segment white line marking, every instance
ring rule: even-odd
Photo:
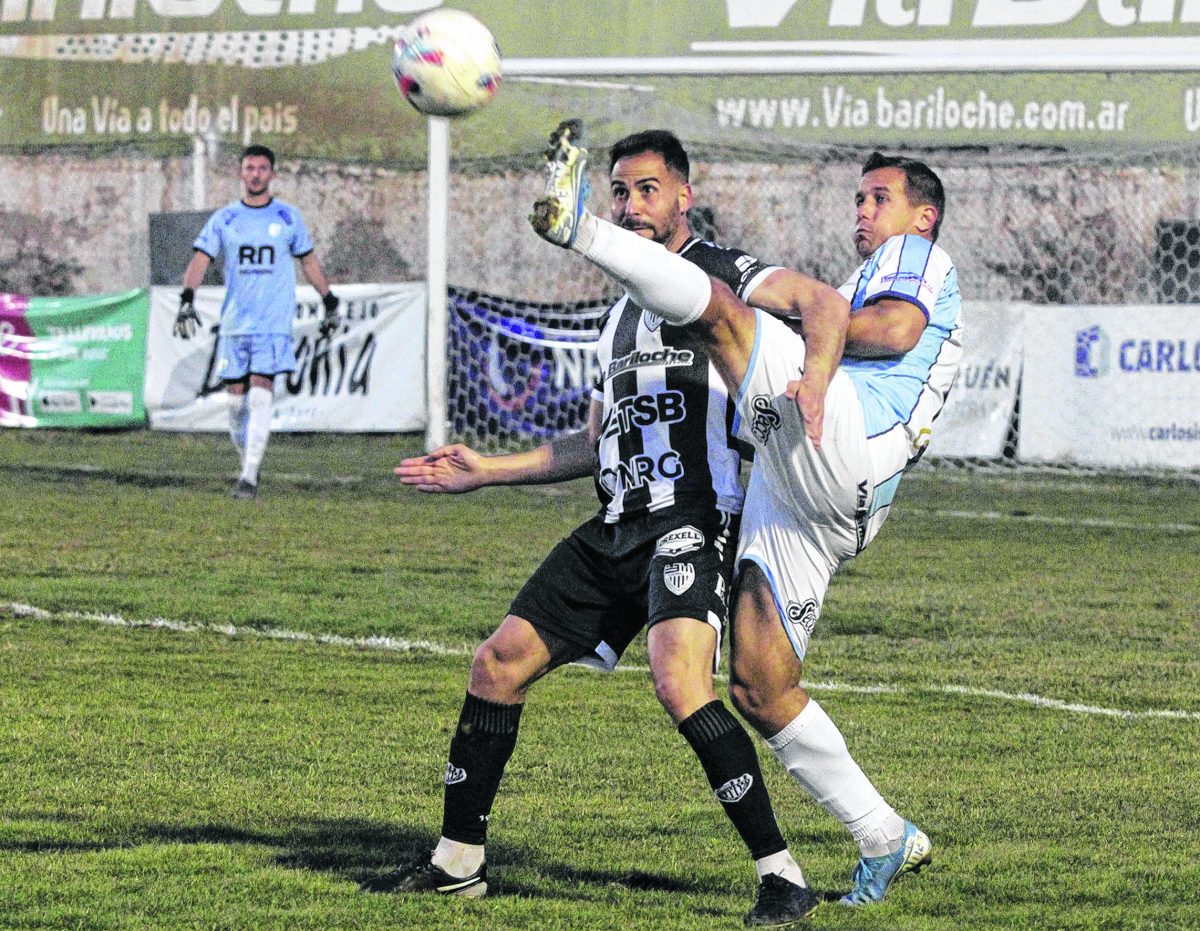
[[[1141,531],[1158,531],[1172,533],[1200,533],[1200,525],[1176,522],[1142,523],[1097,518],[1052,516],[1023,513],[1007,513],[991,511],[941,510],[934,509],[905,508],[895,513],[944,519],[961,519],[1006,522],[1033,523],[1056,526],[1070,526]]]
[[[256,637],[266,639],[326,644],[335,646],[394,652],[412,652],[451,656],[472,656],[474,651],[466,645],[451,647],[431,641],[386,637],[369,637],[351,638],[333,634],[319,634],[275,628],[238,627],[226,624],[196,624],[159,618],[144,620],[130,620],[116,615],[74,611],[52,612],[34,606],[16,603],[0,604],[0,610],[6,610],[18,616],[44,620],[84,621],[131,629],[161,629],[185,633],[214,633],[229,637]]]
[[[133,620],[110,614],[69,611],[56,612],[21,603],[0,603],[0,610],[21,617],[43,620],[83,621],[128,629],[161,629],[184,633],[213,633],[229,637],[255,637],[274,640],[313,643],[367,650],[378,650],[401,653],[422,653],[443,656],[472,656],[475,650],[469,645],[450,646],[433,641],[386,637],[349,637],[333,634],[319,634],[276,628],[239,627],[225,624],[196,624],[165,619]],[[1027,704],[1047,709],[1132,720],[1141,719],[1163,719],[1200,721],[1200,711],[1169,709],[1152,709],[1137,711],[1066,702],[1029,693],[1012,693],[999,690],[953,685],[932,685],[910,690],[903,687],[883,684],[859,685],[829,681],[813,682],[803,681],[804,689],[815,691],[903,695],[930,692]],[[649,673],[647,666],[618,665],[613,672]]]

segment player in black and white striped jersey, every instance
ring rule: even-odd
[[[601,377],[593,392],[605,411],[598,446],[597,484],[605,522],[612,523],[679,505],[740,514],[743,497],[738,446],[730,439],[731,403],[721,380],[710,366],[707,348],[691,329],[664,324],[660,318],[646,312],[626,295],[613,307],[603,324],[597,354]],[[744,298],[773,268],[744,253],[688,236],[675,251],[723,282]]]
[[[458,444],[403,462],[397,471],[404,483],[435,494],[462,492],[489,485],[539,483],[594,475],[601,510],[554,549],[516,597],[504,622],[475,654],[462,713],[447,762],[442,836],[429,861],[376,878],[366,889],[480,896],[486,891],[484,845],[492,803],[514,744],[527,690],[540,676],[565,663],[579,661],[612,668],[635,635],[645,626],[656,694],[700,760],[712,789],[752,854],[761,885],[747,924],[779,926],[807,916],[817,905],[776,824],[751,740],[712,688],[727,611],[736,528],[743,501],[737,445],[731,436],[734,407],[702,341],[685,327],[670,326],[624,297],[605,319],[598,351],[601,377],[595,390],[587,429],[528,452],[486,457]],[[845,301],[830,286],[694,237],[686,219],[692,201],[687,154],[675,136],[653,130],[622,139],[609,152],[613,222],[682,255],[744,297],[784,276],[806,301],[836,305]],[[841,339],[828,346],[834,365]]]
[[[856,908],[882,901],[893,881],[932,862],[932,846],[927,835],[888,804],[851,756],[842,734],[800,683],[806,648],[833,572],[868,545],[889,511],[900,476],[922,456],[961,359],[961,303],[954,263],[935,243],[946,204],[941,179],[922,161],[875,152],[867,159],[855,198],[855,247],[864,262],[840,290],[849,299],[839,320],[836,305],[808,314],[799,335],[774,316],[800,310],[787,291],[804,280],[775,274],[744,303],[727,285],[661,247],[588,213],[585,187],[574,182],[587,165],[580,120],[560,122],[547,153],[548,185],[530,218],[535,231],[549,242],[575,251],[611,275],[647,308],[679,326],[695,325],[705,336],[713,361],[738,403],[734,432],[756,448],[739,551],[730,692],[738,709],[763,736],[792,776],[850,831],[862,854],[841,903]],[[813,357],[814,340],[822,344],[841,329],[847,354],[843,369],[832,369],[826,350]]]

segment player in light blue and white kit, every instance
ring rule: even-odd
[[[757,310],[689,263],[587,213],[577,184],[560,167],[579,164],[574,152],[552,153],[551,186],[531,217],[535,230],[550,242],[575,250],[617,279],[641,306],[677,326],[694,325],[709,347],[710,357],[737,400],[736,434],[755,448],[738,549],[740,580],[732,625],[731,694],[738,709],[763,737],[792,776],[851,831],[861,855],[843,904],[854,907],[882,900],[893,880],[931,861],[929,837],[888,805],[851,756],[839,729],[800,685],[804,655],[832,574],[874,537],[890,509],[901,475],[924,451],[957,371],[961,350],[960,301],[955,266],[935,242],[946,204],[941,181],[923,162],[874,154],[865,165],[856,198],[855,247],[865,261],[840,291],[846,300],[840,318],[813,312],[785,276],[776,276],[749,295]],[[845,334],[845,355],[838,369],[815,345],[827,343],[831,327]],[[804,337],[772,313],[799,316]]]
[[[226,292],[219,323],[216,370],[228,391],[231,437],[241,456],[241,474],[232,494],[238,498],[253,498],[257,495],[259,470],[270,434],[274,376],[295,370],[297,362],[292,345],[292,327],[296,313],[294,259],[299,259],[305,276],[322,297],[325,309],[320,334],[327,339],[338,324],[338,298],[331,293],[328,279],[314,251],[313,243],[298,209],[271,196],[270,183],[274,176],[275,155],[267,146],[253,145],[241,153],[239,174],[244,187],[244,197],[212,213],[193,245],[194,255],[184,274],[179,313],[175,325],[175,334],[187,340],[199,324],[193,303],[195,293],[211,261],[223,254]]]

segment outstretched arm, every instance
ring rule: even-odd
[[[602,418],[602,406],[594,400],[589,413],[589,423],[587,429],[560,437],[529,451],[485,457],[469,447],[459,444],[442,447],[424,456],[406,459],[394,470],[404,484],[416,486],[419,491],[431,493],[462,493],[493,485],[540,484],[570,480],[591,474],[596,459],[595,441],[598,437]]]
[[[778,269],[766,278],[748,297],[752,304],[777,315],[799,318],[805,345],[804,371],[799,379],[788,384],[787,396],[795,401],[805,421],[807,435],[815,447],[820,447],[825,394],[842,356],[850,317],[848,302],[836,289],[804,274],[787,269]]]

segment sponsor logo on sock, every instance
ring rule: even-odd
[[[696,576],[695,567],[690,563],[683,563],[667,563],[664,568],[664,581],[668,589],[678,597],[687,591],[693,584]]]
[[[714,793],[718,801],[724,804],[731,804],[740,801],[750,789],[753,783],[753,776],[747,772],[721,785]]]
[[[467,778],[467,774],[465,770],[454,766],[451,762],[447,762],[444,779],[445,785],[449,786],[465,782]]]

